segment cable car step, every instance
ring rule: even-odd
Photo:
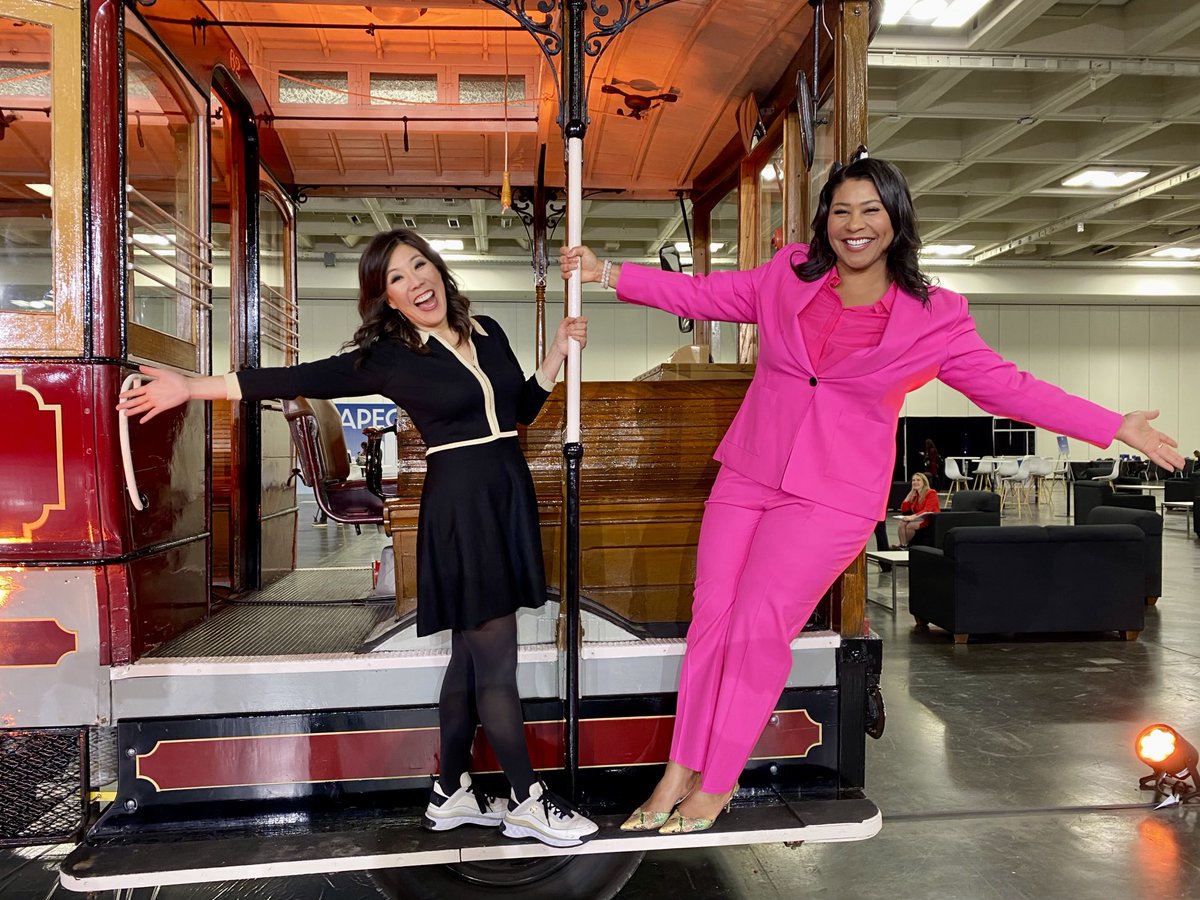
[[[350,830],[202,839],[165,840],[149,843],[118,842],[78,846],[63,862],[60,874],[61,885],[72,891],[101,891],[218,881],[566,855],[620,853],[662,849],[771,843],[856,841],[872,837],[881,829],[882,817],[874,803],[867,799],[781,801],[775,797],[752,799],[722,815],[714,829],[689,835],[620,832],[621,816],[595,817],[601,828],[597,836],[576,848],[550,848],[534,840],[518,841],[502,837],[497,830],[465,826],[448,832],[432,833],[418,828],[413,820],[399,821],[371,830]]]

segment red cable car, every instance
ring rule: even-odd
[[[566,182],[554,91],[592,120],[585,189],[663,203],[688,186],[696,272],[708,268],[719,210],[737,209],[737,266],[764,260],[777,228],[790,240],[803,235],[809,200],[804,154],[816,152],[814,172],[862,141],[867,40],[880,3],[666,2],[586,18],[574,0],[542,19],[509,2],[393,3],[386,7],[256,4],[253,20],[221,20],[221,7],[181,0],[138,5],[0,0],[0,33],[9,52],[0,74],[0,215],[0,395],[9,425],[0,479],[0,736],[0,845],[77,840],[61,874],[65,888],[81,891],[366,868],[396,896],[472,895],[473,885],[506,886],[517,896],[613,896],[649,848],[735,843],[858,840],[877,833],[882,818],[864,793],[865,733],[881,730],[880,644],[865,625],[862,561],[846,573],[793,646],[794,672],[755,751],[733,810],[712,832],[675,838],[604,830],[579,850],[552,851],[472,829],[432,835],[416,828],[437,763],[437,687],[449,653],[442,640],[414,636],[410,548],[421,471],[416,436],[399,428],[399,487],[361,486],[393,496],[352,515],[323,486],[346,478],[315,412],[265,404],[189,405],[130,429],[113,408],[122,385],[143,362],[199,374],[298,361],[305,204],[355,198],[364,215],[341,228],[346,246],[404,215],[392,200],[469,201],[477,250],[486,246],[509,167],[534,266],[533,355],[543,350],[548,243]],[[607,826],[641,800],[667,756],[702,502],[716,470],[710,454],[739,401],[753,363],[754,333],[697,321],[690,345],[710,348],[722,333],[740,348],[734,364],[681,361],[654,368],[642,381],[587,382],[579,389],[587,448],[578,495],[562,495],[561,433],[573,400],[556,396],[523,438],[541,495],[548,575],[563,591],[521,620],[520,683],[534,764]],[[361,571],[297,569],[297,466],[334,519],[386,524],[395,547],[396,598],[369,603]],[[796,69],[813,67],[801,95],[821,98],[829,122],[795,109]],[[586,93],[580,60],[613,91]],[[657,460],[641,450],[666,440],[679,451]],[[498,769],[480,737],[475,770]],[[581,530],[571,539],[564,510],[577,503]],[[517,72],[529,101],[509,96]],[[848,48],[835,83],[834,46]]]

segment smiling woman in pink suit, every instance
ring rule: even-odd
[[[588,247],[564,248],[560,261],[565,278],[578,267],[584,281],[614,287],[621,301],[656,307],[684,317],[758,324],[759,360],[744,401],[715,455],[722,465],[709,498],[700,536],[692,618],[682,670],[670,763],[654,792],[622,826],[628,830],[697,831],[710,827],[736,788],[736,782],[786,683],[792,661],[790,645],[827,589],[860,552],[884,511],[895,454],[894,430],[906,394],[937,377],[993,414],[1029,422],[1104,447],[1121,440],[1167,469],[1183,465],[1174,441],[1151,426],[1156,411],[1120,415],[1035,378],[1002,358],[979,338],[964,297],[932,285],[918,267],[919,236],[908,186],[894,165],[864,157],[834,172],[822,190],[809,245],[787,245],[767,264],[753,270],[693,277],[599,259]]]

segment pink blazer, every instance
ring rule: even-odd
[[[798,316],[820,284],[802,282],[790,266],[806,258],[806,245],[788,245],[767,264],[752,270],[693,277],[625,263],[619,273],[618,296],[623,301],[659,308],[689,318],[758,324],[759,358],[751,386],[714,457],[723,464],[766,485],[875,521],[883,517],[896,454],[895,431],[905,394],[936,378],[960,391],[989,413],[1032,423],[1104,448],[1111,443],[1123,416],[1033,377],[995,353],[978,335],[964,297],[941,288],[931,288],[929,307],[900,289],[879,346],[852,352],[818,375],[805,347]]]

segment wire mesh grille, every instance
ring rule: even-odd
[[[311,603],[297,603],[291,605],[275,604],[230,606],[214,617],[148,655],[156,659],[173,658],[251,657],[302,654],[352,653],[378,624],[394,617],[394,604],[322,605]]]
[[[238,604],[267,603],[297,603],[302,602],[327,603],[339,601],[364,599],[370,595],[372,590],[372,573],[369,567],[297,569],[261,590],[245,594],[230,602]]]
[[[0,806],[0,846],[44,843],[70,839],[83,827],[85,813],[84,786],[81,774],[86,744],[86,729],[0,730],[0,790],[4,799]]]

